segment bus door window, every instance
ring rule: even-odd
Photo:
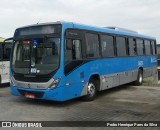
[[[80,60],[82,58],[81,47],[81,41],[79,40],[72,39],[68,39],[66,40],[65,49],[65,64],[67,64],[71,62],[72,61],[76,60]]]

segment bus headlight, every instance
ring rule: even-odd
[[[60,78],[56,78],[58,79],[55,79],[48,89],[53,89],[57,86],[60,81]]]

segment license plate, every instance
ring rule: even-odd
[[[35,99],[35,95],[31,94],[25,94],[25,97],[31,99]]]

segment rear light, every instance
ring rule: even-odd
[[[48,89],[53,89],[57,86],[60,81],[60,78],[56,78],[58,79],[55,79]]]

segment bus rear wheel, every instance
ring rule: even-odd
[[[86,101],[93,101],[95,99],[97,92],[96,84],[96,80],[92,79],[91,79],[88,84],[87,89],[87,95],[83,97],[83,100]]]
[[[143,71],[140,69],[139,68],[137,79],[134,83],[137,87],[138,86],[142,85],[143,81]]]

